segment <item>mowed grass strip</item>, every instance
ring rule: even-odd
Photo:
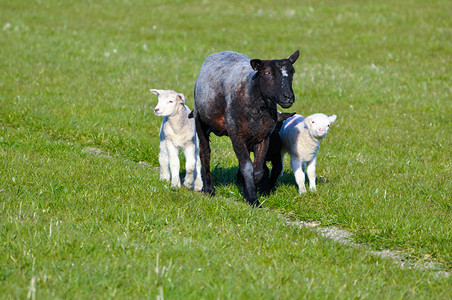
[[[411,262],[434,262],[437,270],[451,271],[451,140],[451,23],[448,13],[452,7],[448,1],[414,1],[366,3],[320,1],[315,3],[271,3],[148,1],[83,2],[48,1],[44,4],[2,0],[0,22],[0,177],[2,262],[0,282],[8,297],[45,296],[69,297],[108,296],[152,297],[158,295],[186,297],[320,297],[395,297],[446,298],[450,293],[450,280],[429,271],[402,270],[392,263],[323,239],[309,231],[289,227],[272,209],[298,220],[320,221],[323,226],[335,225],[351,231],[355,240],[373,249],[403,250]],[[299,48],[303,54],[295,66],[294,90],[297,96],[295,105],[289,109],[305,116],[316,112],[339,115],[321,146],[317,170],[319,193],[299,196],[288,163],[275,193],[264,199],[264,210],[253,210],[244,203],[235,182],[237,163],[228,139],[212,137],[212,166],[218,197],[211,198],[183,189],[176,191],[158,180],[158,132],[161,119],[151,114],[155,101],[148,92],[149,88],[169,88],[184,93],[191,108],[194,82],[204,59],[211,53],[230,49],[263,59],[286,57]],[[86,147],[99,148],[110,156],[88,153]]]

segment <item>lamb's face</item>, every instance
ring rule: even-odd
[[[306,118],[306,124],[312,137],[320,140],[326,137],[327,134],[330,126],[336,119],[336,115],[333,115],[329,117],[327,115],[318,113],[320,114],[314,114]]]
[[[150,91],[156,95],[158,95],[158,103],[154,110],[155,115],[160,116],[169,116],[173,114],[177,107],[179,105],[185,101],[183,94],[178,93],[174,91],[168,90],[159,90],[151,89]]]

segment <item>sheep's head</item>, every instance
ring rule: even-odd
[[[300,55],[298,50],[287,59],[275,60],[268,60],[252,59],[250,63],[253,69],[257,71],[256,75],[259,81],[262,96],[278,104],[283,108],[287,108],[291,107],[295,99],[292,86],[293,75],[295,71],[293,65]]]
[[[328,116],[324,114],[319,113],[308,116],[305,120],[305,123],[308,129],[311,136],[316,139],[320,140],[326,137],[327,134],[330,126],[336,119],[336,115]]]
[[[158,95],[158,103],[154,110],[155,115],[160,116],[169,116],[173,114],[176,109],[178,105],[183,104],[185,101],[184,95],[171,90],[165,90],[149,89],[153,94]]]

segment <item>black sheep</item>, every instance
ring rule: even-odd
[[[284,108],[291,107],[295,99],[292,87],[292,82],[294,70],[293,65],[299,56],[299,51],[294,52],[288,59],[270,60],[251,59],[245,55],[230,51],[226,51],[210,55],[203,64],[195,86],[194,97],[194,116],[198,135],[200,142],[200,156],[202,168],[203,191],[214,196],[215,192],[210,171],[210,153],[209,134],[212,132],[219,136],[227,135],[231,139],[234,151],[239,161],[239,169],[243,184],[243,194],[245,199],[249,204],[258,206],[256,187],[264,176],[265,172],[264,165],[271,134],[275,129],[278,117],[277,104]],[[251,160],[249,151],[254,151],[255,155],[254,164]]]

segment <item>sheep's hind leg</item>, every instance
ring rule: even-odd
[[[198,116],[195,116],[195,121],[196,129],[199,140],[199,152],[202,170],[201,168],[201,172],[203,185],[203,192],[210,195],[215,196],[215,190],[212,182],[212,178],[210,170],[210,162],[211,150],[209,140],[209,134],[207,129],[203,125]]]
[[[271,160],[272,166],[270,178],[269,183],[269,189],[272,190],[276,185],[278,177],[282,175],[283,169],[283,158],[281,154],[277,155],[274,155]]]
[[[263,195],[270,195],[270,193],[274,186],[275,185],[271,183],[269,179],[270,175],[270,171],[265,162],[263,166],[264,174],[262,178],[257,185],[258,191]]]

